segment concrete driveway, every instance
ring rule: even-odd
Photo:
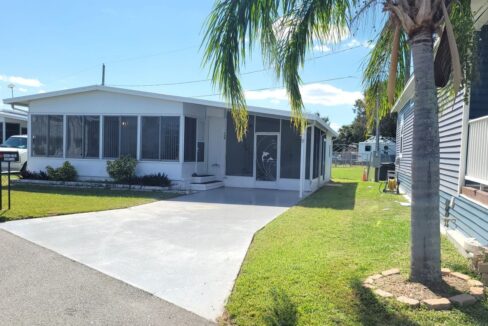
[[[223,311],[224,304],[231,290],[254,233],[298,201],[298,192],[231,188],[221,188],[214,190],[124,209],[9,222],[0,224],[1,228],[143,290],[210,320],[215,320]]]

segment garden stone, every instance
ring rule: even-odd
[[[393,268],[395,269],[390,269],[382,272],[381,274],[384,276],[388,276],[398,274],[400,273],[400,270],[397,268]]]
[[[452,271],[448,268],[441,268],[441,272],[443,276],[449,275],[451,272]]]
[[[427,299],[422,301],[422,302],[426,307],[427,308],[433,310],[447,310],[451,308],[451,302],[446,298],[440,298],[438,299]]]
[[[468,282],[467,282],[470,287],[483,287],[483,283],[477,280],[471,279],[472,280],[468,280]]]
[[[469,294],[478,299],[482,299],[484,296],[484,288],[482,287],[471,287],[469,292],[471,293]]]
[[[468,306],[473,304],[476,302],[476,298],[474,296],[467,294],[464,293],[451,297],[449,300],[453,303],[462,307],[464,306]]]
[[[457,272],[452,272],[451,275],[460,279],[467,281],[471,279],[471,277],[467,275]]]
[[[410,307],[415,308],[419,306],[420,304],[420,302],[418,300],[414,299],[404,296],[399,296],[401,297],[397,297],[397,301],[399,301],[399,302],[407,305]]]
[[[379,289],[377,289],[373,292],[376,294],[381,297],[387,298],[392,297],[394,296],[390,293],[386,291]]]

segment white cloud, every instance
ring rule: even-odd
[[[22,93],[26,93],[28,90],[25,88],[20,87],[19,89],[18,87],[18,91]]]
[[[313,48],[314,51],[319,52],[327,52],[331,51],[331,48],[324,44],[325,45],[315,45]]]
[[[37,88],[43,86],[43,85],[38,79],[28,78],[16,76],[12,76],[0,75],[0,81],[11,83],[18,85],[30,87],[35,87]]]
[[[346,91],[326,83],[315,83],[301,86],[301,92],[304,104],[309,104],[325,106],[353,105],[357,99],[362,98],[361,92],[357,91],[349,92],[351,91]],[[288,97],[284,88],[277,89],[256,91],[246,91],[245,93],[246,99],[251,100],[288,101]]]
[[[371,49],[373,48],[375,44],[371,41],[360,41],[355,38],[352,38],[347,44],[348,47],[351,47],[362,46],[362,47]]]
[[[47,91],[42,89],[38,91],[38,95],[39,94],[47,93],[45,92]]]
[[[331,128],[336,131],[340,131],[339,130],[342,126],[340,124],[332,122],[330,125]]]

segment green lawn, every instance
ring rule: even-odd
[[[11,210],[6,210],[7,206],[7,192],[4,187],[3,196],[3,209],[0,213],[0,222],[19,219],[41,217],[74,213],[97,211],[128,207],[152,202],[158,200],[174,197],[177,194],[171,193],[141,192],[133,191],[103,190],[60,188],[23,185],[17,185],[12,188],[11,196],[12,200],[11,205]]]
[[[441,312],[434,312],[423,309],[411,310],[391,301],[378,300],[370,291],[361,288],[361,282],[365,277],[389,268],[400,267],[403,272],[408,272],[409,260],[409,208],[401,206],[397,201],[405,201],[402,197],[392,194],[386,194],[378,192],[378,184],[358,181],[362,173],[362,168],[351,168],[337,168],[333,170],[334,181],[343,183],[343,187],[325,187],[286,212],[268,225],[257,234],[250,248],[226,308],[231,319],[236,325],[262,325],[271,324],[272,317],[278,315],[293,322],[284,325],[294,325],[294,315],[299,325],[488,325],[488,305],[486,300],[474,307]],[[469,274],[468,262],[459,255],[447,240],[443,240],[443,265]]]

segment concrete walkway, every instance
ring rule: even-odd
[[[298,201],[298,193],[285,191],[223,188],[125,209],[10,222],[0,224],[2,228],[42,246],[155,295],[210,320],[215,320],[223,311],[224,304],[231,290],[254,233]]]
[[[62,256],[4,231],[0,229],[0,325],[158,325],[184,325],[193,326],[214,324],[205,319],[154,296]]]

